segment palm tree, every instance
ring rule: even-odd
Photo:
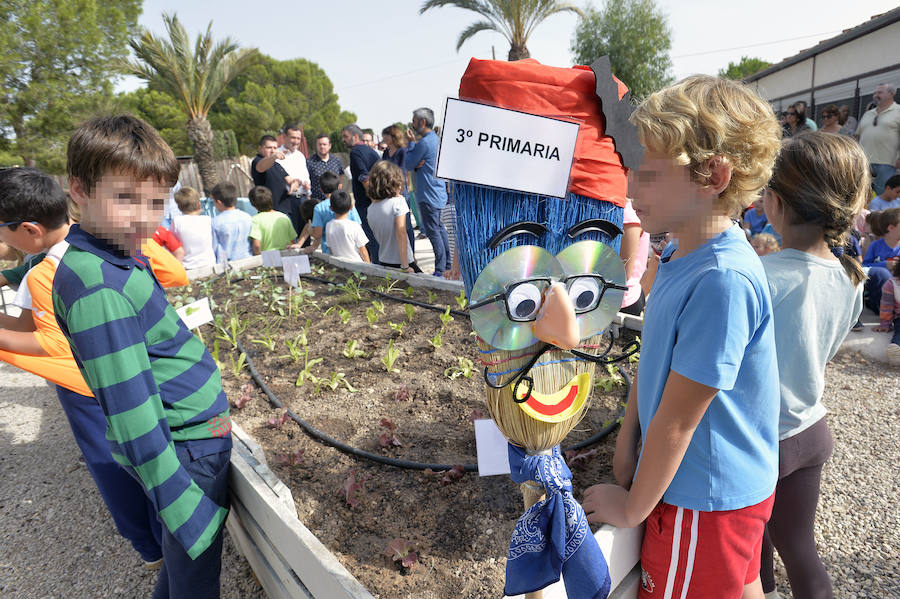
[[[214,44],[211,33],[212,21],[203,35],[199,34],[192,49],[187,32],[175,15],[162,14],[169,40],[159,38],[146,30],[137,38],[128,42],[138,60],[125,62],[125,69],[128,73],[152,83],[156,88],[169,94],[178,101],[188,118],[186,132],[194,147],[194,153],[204,188],[207,192],[218,182],[213,155],[213,132],[207,117],[209,111],[230,81],[258,59],[257,49],[240,48],[230,37]]]
[[[429,9],[447,6],[453,6],[474,12],[487,19],[472,24],[461,33],[457,41],[456,51],[470,38],[480,31],[491,30],[502,34],[510,44],[508,60],[513,61],[531,57],[526,45],[533,30],[548,17],[554,14],[564,12],[573,12],[583,17],[584,13],[580,8],[569,2],[562,2],[555,0],[427,0],[420,9],[420,15]]]

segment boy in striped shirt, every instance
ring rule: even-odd
[[[66,240],[70,245],[61,257],[53,283],[53,304],[57,319],[85,379],[106,414],[113,457],[140,480],[162,523],[163,564],[153,597],[218,597],[221,565],[222,528],[227,512],[227,483],[231,445],[229,408],[215,363],[204,346],[182,323],[141,254],[143,240],[150,238],[162,218],[169,188],[176,182],[180,169],[172,151],[152,127],[132,116],[97,117],[83,124],[70,138],[67,154],[70,194],[81,210],[81,224],[72,226]]]

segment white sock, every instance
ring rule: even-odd
[[[774,590],[770,592],[764,594],[765,599],[782,599],[781,595],[779,594],[777,590]]]

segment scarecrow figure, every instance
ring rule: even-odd
[[[630,105],[626,87],[612,77],[606,56],[589,67],[559,68],[543,66],[531,59],[514,62],[472,60],[460,82],[459,97],[531,114],[577,121],[580,125],[566,198],[554,198],[457,182],[452,185],[457,215],[459,261],[470,305],[471,322],[477,335],[486,388],[486,402],[491,416],[508,441],[511,476],[522,488],[526,510],[516,526],[509,548],[505,594],[512,595],[536,592],[563,577],[569,598],[605,598],[610,585],[606,562],[588,526],[584,512],[572,495],[571,475],[560,454],[559,444],[588,410],[595,366],[621,359],[607,355],[612,343],[605,333],[622,302],[626,288],[624,266],[618,257],[628,168],[635,168],[642,155],[633,127],[627,121]]]

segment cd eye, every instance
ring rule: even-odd
[[[535,317],[540,307],[542,298],[541,290],[534,283],[521,283],[513,288],[509,293],[507,300],[509,313],[514,320],[530,320]]]
[[[581,277],[576,279],[571,284],[568,290],[569,296],[573,303],[574,307],[577,312],[582,312],[592,310],[597,304],[600,294],[600,287],[598,281],[592,277]]]

